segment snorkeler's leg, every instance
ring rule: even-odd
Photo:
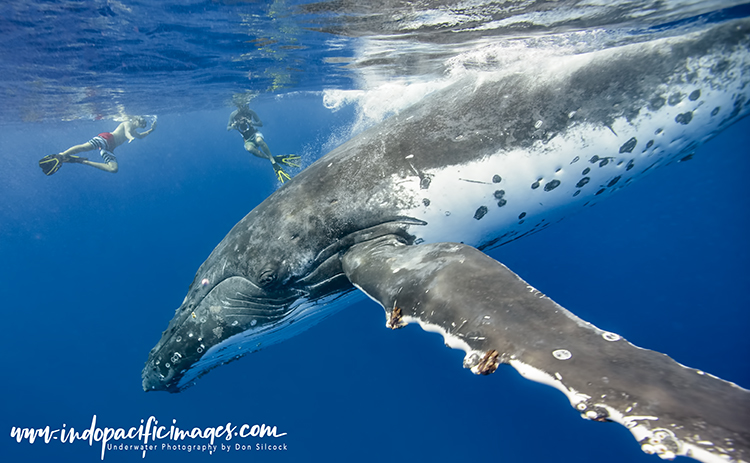
[[[269,148],[264,139],[261,135],[257,134],[256,133],[255,140],[255,144],[260,147],[261,151],[262,150],[266,157],[272,160],[274,158],[271,153]]]
[[[80,163],[88,165],[107,172],[113,173],[117,173],[119,169],[118,164],[116,160],[112,160],[107,162],[95,162],[86,160]]]
[[[114,154],[110,151],[102,149],[100,153],[104,162],[95,162],[86,160],[82,162],[82,163],[106,172],[113,173],[117,173],[119,169],[118,163],[116,158]]]
[[[95,147],[91,143],[87,142],[86,143],[73,146],[69,148],[63,152],[59,153],[64,156],[73,155],[83,152],[88,151],[95,149]]]
[[[273,162],[273,158],[268,156],[260,150],[258,148],[253,141],[246,141],[244,144],[245,149],[250,153],[260,158],[271,159],[272,164]]]

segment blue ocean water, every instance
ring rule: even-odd
[[[0,412],[3,434],[0,449],[3,461],[99,461],[102,442],[15,442],[12,427],[83,430],[95,426],[128,429],[155,418],[160,425],[185,429],[263,424],[276,426],[283,438],[216,438],[217,449],[157,446],[144,454],[147,461],[502,461],[651,462],[624,427],[582,420],[559,391],[524,379],[508,366],[485,378],[461,368],[463,353],[445,348],[441,337],[412,326],[394,332],[385,328],[382,309],[370,301],[358,303],[294,338],[217,369],[180,394],[142,393],[140,372],[148,354],[182,300],[198,266],[237,221],[279,186],[267,161],[247,155],[238,133],[225,131],[233,94],[257,94],[251,105],[263,120],[265,137],[274,154],[297,153],[309,164],[346,138],[361,114],[354,104],[335,111],[325,106],[323,89],[371,89],[367,86],[397,73],[404,60],[397,49],[374,65],[376,55],[356,54],[364,28],[351,34],[345,21],[320,26],[321,18],[348,16],[317,3],[292,16],[297,6],[286,2],[176,2],[153,7],[142,2],[7,2],[2,8],[2,97],[0,151],[0,252],[5,344]],[[659,170],[608,199],[539,233],[491,251],[491,255],[578,316],[633,342],[746,387],[750,386],[748,316],[750,202],[745,179],[749,166],[750,122],[746,118],[697,150],[694,158]],[[121,169],[115,176],[79,165],[64,165],[58,174],[45,178],[36,161],[115,127],[121,113],[159,114],[158,127],[151,136],[117,149]],[[406,62],[403,74],[417,79],[433,74],[442,60],[422,51],[432,41],[420,40],[421,65]],[[105,461],[142,461],[142,450],[106,449]],[[701,15],[685,7],[664,12],[660,24]],[[352,8],[351,15],[389,26],[394,22]],[[286,444],[287,450],[258,450],[258,443]],[[206,445],[205,439],[189,439],[179,444]],[[606,16],[591,28],[616,23]],[[84,17],[83,25],[71,26],[73,19]]]

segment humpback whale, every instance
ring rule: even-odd
[[[448,346],[465,351],[463,366],[480,375],[492,374],[501,364],[509,364],[527,378],[559,389],[584,419],[618,422],[629,429],[644,452],[670,459],[682,454],[702,461],[747,461],[750,456],[750,390],[678,363],[663,354],[632,345],[620,334],[605,331],[585,322],[482,252],[542,230],[578,209],[591,206],[657,168],[690,157],[696,148],[750,112],[750,20],[742,19],[716,24],[697,32],[552,60],[525,67],[469,75],[346,142],[297,175],[239,221],[199,268],[186,296],[141,371],[144,391],[180,392],[213,368],[300,333],[363,294],[384,307],[387,326],[395,329],[411,322],[441,334]]]

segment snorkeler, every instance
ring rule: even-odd
[[[118,170],[118,163],[113,153],[114,149],[122,144],[127,140],[129,144],[135,138],[142,139],[153,131],[156,125],[156,116],[152,116],[151,128],[138,134],[136,128],[145,128],[147,124],[145,118],[141,116],[134,116],[123,122],[112,132],[101,133],[84,144],[76,145],[60,153],[46,156],[39,161],[39,165],[47,176],[51,175],[58,171],[63,163],[78,163],[88,165],[115,174]],[[75,156],[77,153],[99,149],[104,162],[93,162],[84,157]]]
[[[227,128],[228,131],[234,129],[238,130],[243,136],[245,150],[258,157],[269,159],[271,162],[275,173],[278,179],[282,183],[291,179],[290,175],[283,170],[282,164],[291,167],[300,167],[298,162],[300,157],[294,154],[289,155],[273,156],[261,133],[257,129],[257,127],[262,127],[262,123],[257,114],[246,105],[240,105],[237,110],[233,111],[230,116]]]

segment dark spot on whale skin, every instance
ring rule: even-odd
[[[691,153],[686,156],[680,159],[678,162],[683,162],[688,161],[693,159],[694,153]]]
[[[484,217],[487,213],[489,209],[485,206],[480,206],[476,211],[474,215],[474,219],[479,220]]]
[[[700,98],[701,93],[699,89],[697,89],[690,93],[689,97],[688,97],[690,101],[695,101]]]
[[[540,185],[540,179],[533,183],[531,186],[532,189],[537,189]]]
[[[720,109],[720,107],[718,106],[711,111],[711,116],[715,116],[719,113]]]
[[[548,192],[553,190],[558,187],[561,183],[560,180],[555,179],[551,181],[545,185],[544,190]]]
[[[631,170],[634,166],[634,161],[632,158],[628,163],[626,167],[626,171],[627,171]]]
[[[727,70],[730,68],[730,64],[728,60],[724,59],[723,59],[715,65],[711,67],[711,72],[714,74],[722,74]]]
[[[492,182],[495,183],[500,183],[502,181],[502,177],[499,175],[495,174],[492,178]]]
[[[578,196],[581,192],[581,190],[576,190],[572,196],[574,197]]]
[[[527,214],[526,212],[522,212],[518,217],[520,219],[521,219],[525,218]]]
[[[732,119],[736,117],[741,111],[743,104],[744,98],[743,96],[739,96],[734,102],[733,110],[727,118],[726,120]]]
[[[607,165],[612,158],[600,158],[599,156],[595,155],[589,159],[590,164],[591,163],[599,163],[599,167],[603,167]]]
[[[632,137],[619,148],[619,153],[624,153],[626,152],[631,153],[635,147],[637,143],[637,139],[634,137]]]
[[[428,198],[424,198],[422,202],[423,202],[424,206],[429,206],[430,204],[430,200]]]
[[[669,96],[667,102],[670,106],[674,106],[680,103],[684,97],[683,93],[678,92]]]
[[[497,203],[498,207],[502,207],[507,204],[507,200],[504,199],[505,190],[496,190],[493,195],[497,201]]]
[[[590,172],[590,168],[587,167],[587,168],[582,171],[582,175],[586,175]]]
[[[621,176],[618,176],[614,178],[608,183],[607,187],[611,187],[613,186],[620,180]]]
[[[579,158],[581,157],[577,156],[569,163],[572,164],[577,162],[581,159]]]
[[[666,102],[666,101],[663,97],[659,96],[657,96],[650,101],[648,105],[649,109],[653,111],[653,110],[657,110],[664,106]]]
[[[585,177],[580,180],[579,181],[576,185],[577,188],[581,188],[587,184],[590,180],[590,178],[589,177]]]
[[[646,149],[645,147],[644,151],[650,148],[654,145],[654,140],[649,140],[646,145]]]
[[[599,195],[605,191],[607,190],[603,188],[601,189],[595,193],[595,195]]]
[[[689,112],[679,114],[675,117],[675,121],[683,125],[685,125],[689,124],[692,119],[694,113],[690,112]]]

